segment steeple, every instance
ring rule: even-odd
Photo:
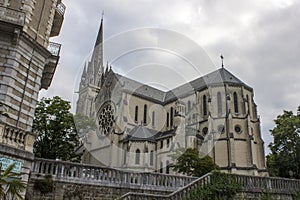
[[[94,48],[95,48],[99,45],[102,45],[103,39],[103,12],[102,15],[101,22],[97,37]]]
[[[92,55],[91,62],[92,67],[93,65],[93,74],[89,74],[91,77],[91,75],[95,77],[91,78],[94,80],[93,85],[98,86],[100,85],[101,80],[100,80],[103,73],[104,73],[103,60],[103,20],[103,13],[102,15],[101,22],[94,48]]]
[[[93,102],[98,93],[98,91],[102,85],[104,73],[103,60],[103,13],[102,15],[101,22],[95,44],[92,54],[91,60],[86,64],[84,70],[82,74],[80,86],[79,91],[79,95],[77,103],[77,108],[76,112],[84,115],[94,117],[94,107]]]

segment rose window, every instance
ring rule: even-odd
[[[110,133],[113,129],[114,121],[114,109],[112,105],[108,104],[102,108],[98,117],[98,123],[100,132],[102,135],[106,135]]]

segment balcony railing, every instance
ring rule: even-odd
[[[66,8],[66,7],[62,2],[56,5],[58,6],[56,8],[58,12],[62,15],[64,15]]]
[[[0,131],[0,140],[2,143],[17,147],[17,148],[21,149],[25,149],[25,138],[28,133],[16,127],[8,125],[1,123],[0,125],[4,126],[2,134]]]
[[[231,180],[241,186],[241,192],[252,193],[261,193],[265,191],[276,194],[295,194],[299,191],[300,185],[300,180],[280,178],[266,177],[254,176],[240,175],[236,175],[228,174]],[[156,195],[144,193],[129,192],[118,199],[123,200],[130,200],[141,199],[145,200],[160,199],[179,200],[184,199],[190,199],[191,197],[192,191],[198,188],[203,188],[207,185],[211,183],[211,172],[201,177],[187,185],[168,195]]]
[[[18,25],[23,26],[25,22],[25,13],[21,12],[20,11],[5,7],[1,6],[0,7],[0,21],[4,21],[10,23],[12,23]]]
[[[197,178],[193,177],[162,174],[147,172],[142,173],[127,171],[123,171],[111,168],[75,163],[45,159],[35,158],[33,165],[32,171],[32,175],[36,174],[36,177],[40,177],[40,175],[52,175],[53,179],[58,181],[63,180],[66,182],[75,182],[88,183],[94,185],[106,185],[127,188],[127,187],[139,189],[143,188],[145,189],[162,191],[167,192],[172,192],[188,184]]]
[[[61,46],[61,44],[52,42],[50,42],[48,46],[48,50],[52,55],[57,57],[58,55],[59,57]]]

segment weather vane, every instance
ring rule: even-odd
[[[223,63],[224,58],[222,54],[220,55],[222,56],[220,56],[222,60],[222,68],[224,68],[224,61]]]

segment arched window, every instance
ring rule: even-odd
[[[138,148],[136,151],[135,164],[140,164],[140,151]]]
[[[128,151],[124,150],[124,164],[126,164],[126,158],[127,154],[126,156],[127,152]]]
[[[238,100],[237,93],[235,92],[233,93],[234,103],[234,109],[235,113],[238,113],[239,111],[238,104]]]
[[[247,106],[246,110],[247,108],[247,112],[248,114],[250,110],[250,106],[249,97],[247,93],[246,98]]]
[[[170,112],[170,125],[172,128],[173,124],[174,111],[173,107],[171,107]]]
[[[138,106],[136,106],[135,109],[135,122],[138,122]]]
[[[166,174],[169,174],[170,173],[170,169],[169,162],[167,159],[166,164]]]
[[[188,101],[188,114],[191,110],[191,103],[192,102]]]
[[[155,112],[153,110],[152,115],[152,126],[155,126]]]
[[[203,97],[203,115],[207,115],[207,99],[205,94]]]
[[[145,103],[144,108],[144,116],[143,123],[146,124],[147,124],[147,106]]]
[[[221,94],[219,91],[217,94],[217,100],[218,110],[218,114],[222,114],[222,101]]]
[[[153,166],[154,160],[154,154],[152,149],[150,152],[150,165]]]
[[[169,113],[167,113],[166,126],[169,127]]]
[[[163,173],[163,162],[160,162],[160,173]]]

